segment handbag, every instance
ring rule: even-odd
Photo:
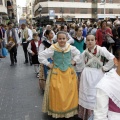
[[[2,54],[4,57],[7,56],[7,52],[6,48],[2,48]]]
[[[114,43],[116,42],[111,38],[113,37],[107,36],[106,35],[107,42],[111,44]]]
[[[11,37],[9,37],[8,41],[8,45],[7,43],[6,47],[8,50],[9,52],[15,45],[15,43],[13,38]]]
[[[9,52],[15,45],[16,44],[12,41],[10,41],[6,46],[6,47],[8,50]]]

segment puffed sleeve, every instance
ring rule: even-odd
[[[31,50],[31,41],[28,45],[27,49],[29,53],[30,53],[34,52]]]
[[[41,43],[39,47],[39,53],[45,50],[45,47],[43,43]]]
[[[80,52],[76,47],[72,46],[71,47],[71,52],[72,58],[75,62],[79,64],[80,62],[81,64],[82,58],[82,54],[81,56]]]
[[[108,120],[107,116],[108,114],[108,108],[109,102],[109,98],[105,92],[100,89],[98,89],[97,92],[97,100],[96,98],[97,102],[96,100],[96,106],[94,110],[94,120]]]
[[[51,47],[49,48],[48,48],[41,52],[39,52],[38,57],[39,62],[47,66],[51,63],[50,62],[49,63],[47,59],[52,57],[54,55],[54,51]]]
[[[114,55],[108,51],[105,47],[101,47],[101,51],[100,49],[101,53],[101,55],[105,57],[108,61],[103,67],[103,70],[106,71],[110,70],[114,65],[114,60],[113,62],[114,56]]]
[[[67,43],[72,44],[74,43],[74,39],[71,37],[69,33],[68,34],[68,39]]]

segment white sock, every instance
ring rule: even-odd
[[[39,73],[39,64],[35,64],[34,67],[35,73]]]

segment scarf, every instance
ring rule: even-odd
[[[98,88],[104,91],[109,97],[110,98],[111,98],[114,103],[120,108],[120,76],[117,74],[116,69],[112,69],[112,70],[105,74],[103,78],[101,80],[97,85],[96,88]]]

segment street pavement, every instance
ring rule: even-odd
[[[43,93],[39,90],[38,81],[38,80],[34,71],[34,67],[29,65],[30,64],[23,64],[24,62],[24,56],[23,51],[21,46],[18,47],[18,52],[17,59],[18,61],[16,65],[12,66],[10,66],[10,60],[9,55],[5,58],[0,61],[0,120],[54,120],[54,119],[47,115],[42,113],[42,107]],[[73,118],[73,120],[75,120],[78,118]],[[62,120],[64,120],[63,118]]]

